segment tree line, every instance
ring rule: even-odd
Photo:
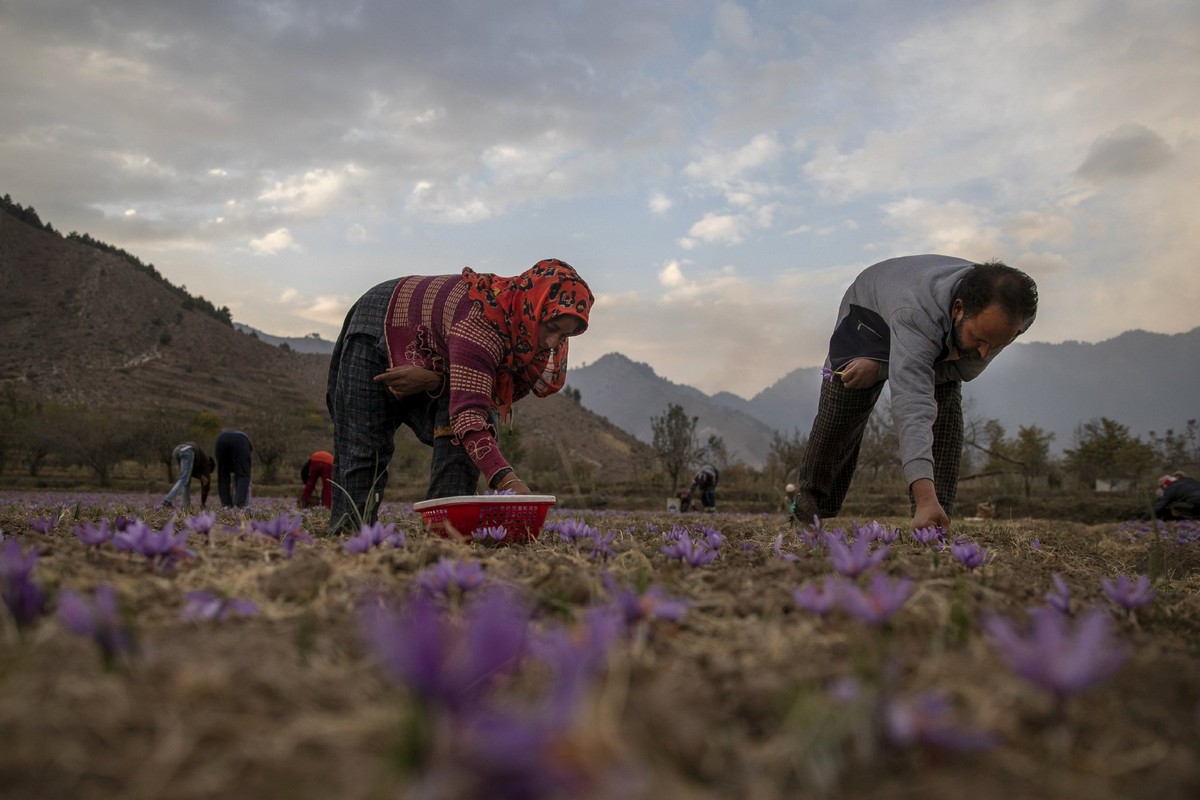
[[[44,400],[28,400],[18,397],[10,385],[0,401],[0,474],[14,474],[19,470],[35,480],[51,467],[84,467],[101,487],[110,485],[120,464],[129,461],[162,467],[162,480],[168,484],[175,480],[174,447],[182,441],[193,441],[210,455],[216,437],[226,426],[218,415],[206,410],[190,411],[161,405],[136,413],[61,404]],[[328,421],[318,408],[289,409],[276,407],[256,412],[237,425],[251,437],[254,457],[264,484],[278,481],[281,470],[293,463],[298,465],[310,454],[309,441],[322,441],[329,436]]]
[[[1036,425],[1022,426],[1012,435],[996,420],[969,419],[965,425],[960,482],[992,477],[1019,479],[1027,498],[1036,482],[1055,488],[1073,480],[1077,488],[1091,490],[1100,485],[1149,485],[1158,474],[1179,471],[1200,475],[1200,422],[1190,419],[1181,430],[1169,429],[1161,434],[1151,431],[1145,440],[1129,431],[1129,427],[1104,416],[1081,423],[1074,431],[1072,445],[1055,457],[1050,449],[1055,435]],[[675,491],[682,477],[709,461],[726,473],[753,472],[742,464],[731,462],[722,438],[711,434],[703,444],[697,433],[699,418],[688,415],[680,404],[669,404],[661,415],[651,417],[653,452]],[[901,480],[897,435],[886,399],[871,417],[863,437],[857,471],[872,482]],[[795,429],[787,433],[775,431],[761,475],[780,485],[796,480],[807,445],[807,435]]]

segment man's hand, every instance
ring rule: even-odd
[[[870,358],[856,358],[846,364],[840,372],[840,376],[843,383],[847,388],[857,389],[869,388],[879,382],[880,362]]]
[[[915,501],[916,509],[911,528],[918,529],[932,527],[939,527],[946,531],[950,526],[950,520],[937,498],[933,482],[929,479],[919,479],[913,483],[911,487]]]
[[[400,398],[422,391],[434,392],[441,386],[442,378],[438,373],[424,368],[408,365],[402,365],[389,369],[374,377],[374,381],[384,383],[386,387],[395,397]]]

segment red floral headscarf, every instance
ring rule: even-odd
[[[499,367],[494,397],[503,417],[509,414],[512,403],[532,391],[536,396],[543,397],[561,390],[566,378],[568,339],[564,338],[558,347],[548,353],[537,354],[538,330],[541,324],[564,315],[573,316],[581,321],[580,333],[587,328],[589,311],[594,299],[587,285],[570,265],[556,259],[546,259],[513,278],[477,273],[469,268],[463,268],[462,276],[469,284],[469,296],[481,304],[485,316],[498,331],[505,343],[505,350]]]

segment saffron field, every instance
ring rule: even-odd
[[[0,493],[0,796],[7,798],[792,798],[1192,798],[1200,796],[1200,532],[1194,523],[1079,524],[1030,520],[959,522],[949,531],[908,531],[904,519],[837,519],[793,525],[785,516],[552,511],[537,542],[505,546],[487,529],[468,542],[433,537],[407,506],[385,504],[379,524],[352,537],[326,537],[326,512],[298,512],[282,501],[258,501],[245,512],[161,509],[158,496]]]

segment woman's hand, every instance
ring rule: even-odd
[[[514,473],[510,473],[501,480],[497,487],[497,491],[511,491],[515,494],[520,495],[528,495],[533,493],[527,484]]]
[[[422,391],[429,392],[436,392],[442,385],[442,376],[432,370],[410,365],[402,365],[389,369],[374,377],[374,381],[384,383],[386,387],[395,397],[400,398]]]

